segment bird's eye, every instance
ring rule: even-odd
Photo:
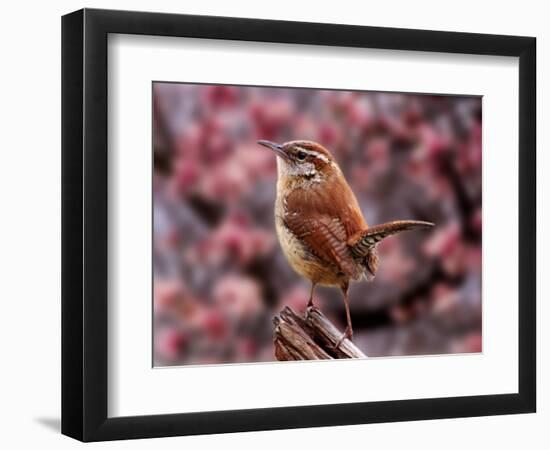
[[[307,154],[303,151],[299,151],[297,154],[297,158],[300,160],[304,160],[306,158]]]

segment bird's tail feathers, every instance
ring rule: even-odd
[[[428,228],[434,226],[432,222],[409,220],[398,220],[374,226],[358,232],[351,236],[347,243],[354,257],[359,258],[364,257],[382,240],[387,237],[401,232],[415,229]]]

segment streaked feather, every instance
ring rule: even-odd
[[[430,222],[410,220],[398,220],[374,226],[355,233],[347,242],[352,254],[356,258],[361,258],[366,256],[380,241],[389,236],[405,231],[415,229],[432,227],[434,224]]]
[[[339,271],[353,278],[359,277],[361,269],[357,266],[347,242],[350,237],[367,226],[361,214],[357,201],[350,188],[344,182],[335,189],[327,190],[324,185],[312,186],[308,189],[300,188],[293,189],[285,197],[283,203],[285,211],[282,218],[285,225],[296,237],[302,240],[313,254],[324,262],[333,266]]]

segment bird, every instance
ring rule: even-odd
[[[384,238],[404,231],[435,226],[431,222],[416,220],[398,220],[369,227],[361,211],[358,201],[333,155],[321,144],[306,140],[295,140],[280,144],[261,139],[257,143],[275,152],[277,164],[276,198],[274,208],[276,234],[284,255],[295,272],[309,280],[312,284],[306,311],[314,307],[313,298],[316,285],[339,287],[343,293],[346,318],[346,328],[335,348],[339,347],[344,339],[352,340],[353,332],[348,293],[351,281],[373,280],[379,265],[377,246]]]

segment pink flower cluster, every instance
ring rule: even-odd
[[[256,258],[267,255],[272,250],[275,243],[273,233],[266,229],[255,226],[247,216],[241,213],[231,213],[218,226],[212,229],[211,233],[202,240],[190,245],[187,260],[189,264],[200,264],[210,266],[219,266],[228,261],[237,262],[239,266],[245,266],[250,263]]]

